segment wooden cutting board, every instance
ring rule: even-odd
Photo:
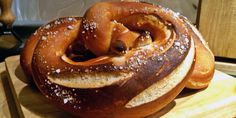
[[[19,116],[17,112],[16,105],[15,107],[14,99],[11,93],[8,79],[8,75],[6,71],[5,62],[1,62],[3,63],[0,63],[0,117],[3,118],[17,118]]]
[[[7,95],[5,93],[6,87],[4,85],[5,81],[7,78],[7,76],[5,68],[5,63],[3,62],[4,63],[0,63],[0,116],[3,118],[7,118],[11,117],[9,106],[7,100]]]
[[[221,72],[216,70],[213,81],[211,83],[208,88],[201,90],[192,90],[186,89],[173,101],[160,111],[151,116],[147,117],[149,118],[164,117],[162,118],[183,117],[191,118],[197,117],[195,118],[204,117],[215,117],[213,118],[220,117],[218,118],[225,117],[236,117],[236,78],[230,76]],[[25,78],[22,72],[21,68],[19,64],[19,56],[14,56],[6,59],[5,61],[7,70],[9,74],[9,80],[12,84],[11,89],[17,104],[17,108],[19,111],[21,117],[32,118],[53,117],[51,118],[74,117],[49,104],[46,100],[38,91],[35,86],[28,85],[24,82]]]

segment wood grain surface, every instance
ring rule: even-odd
[[[208,43],[209,41],[209,45],[216,57],[217,56],[233,58],[236,58],[236,40],[235,36],[236,32],[236,0],[201,0],[201,9],[199,15],[199,29],[202,34],[205,38]]]
[[[5,63],[3,62],[4,63],[0,63],[0,117],[3,118],[11,118],[9,117],[16,118],[18,116],[17,111],[15,105],[15,103],[11,101],[13,101],[13,96],[11,94],[10,87],[8,86],[7,71],[6,73]]]
[[[214,77],[213,81],[211,83],[208,88],[201,90],[192,90],[186,89],[173,101],[160,111],[146,118],[154,118],[161,117],[166,118],[179,117],[183,118],[184,117],[188,118],[211,117],[218,118],[225,117],[236,117],[236,79],[219,71],[216,71]],[[18,105],[18,110],[22,111],[21,117],[32,118],[40,118],[44,117],[59,118],[65,117],[70,118],[68,117],[74,117],[49,104],[46,100],[33,85],[29,85],[23,82],[25,78],[19,65],[19,56],[14,56],[6,59],[6,66],[9,73],[9,79],[12,83],[12,90],[15,94],[15,98]]]
[[[42,96],[37,88],[33,84],[29,85],[26,83],[27,81],[26,77],[24,75],[19,63],[19,56],[12,56],[14,57],[9,57],[5,60],[6,66],[9,76],[8,80],[12,82],[10,84],[12,93],[15,99],[16,104],[19,115],[20,118],[42,118],[46,117],[55,118],[72,118],[72,116],[71,115],[64,112],[52,105],[48,103],[44,97],[45,96]]]
[[[5,118],[10,117],[10,113],[7,101],[7,98],[5,94],[3,84],[2,82],[5,77],[7,77],[6,73],[5,72],[5,63],[0,63],[0,116],[3,116]]]

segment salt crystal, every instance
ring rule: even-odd
[[[58,31],[56,31],[52,33],[55,35],[59,32]]]
[[[143,10],[148,11],[148,8],[146,7],[143,8],[145,9]]]
[[[114,23],[119,23],[115,20],[113,20]]]
[[[51,28],[50,27],[50,24],[49,24],[44,27],[47,29]]]
[[[50,85],[52,83],[49,81],[46,82]]]
[[[64,90],[62,90],[62,94],[65,95],[67,92]]]
[[[56,93],[56,96],[60,96],[60,94],[58,93]]]
[[[185,38],[185,42],[188,43],[189,42],[188,38]]]
[[[61,24],[61,22],[56,20],[54,23],[55,24]]]
[[[174,13],[174,18],[178,18],[180,14],[181,13],[178,12]]]
[[[160,49],[162,51],[165,49],[161,46]]]
[[[178,47],[180,46],[180,42],[175,42],[174,45]]]
[[[154,45],[154,48],[158,48],[158,45]]]
[[[69,17],[68,20],[71,21],[74,19]]]
[[[74,29],[73,26],[68,25],[70,26],[66,27],[70,30]]]
[[[41,37],[42,40],[46,40],[46,37],[44,36]]]
[[[159,57],[158,60],[159,61],[163,60],[163,58],[161,57]]]
[[[68,101],[68,99],[65,99],[63,101],[65,105]]]
[[[152,60],[154,61],[155,59],[154,55],[151,59]]]
[[[60,73],[61,70],[60,69],[56,69],[56,73]]]
[[[85,69],[85,72],[88,73],[90,71],[87,69]]]
[[[37,34],[37,30],[36,30],[33,35],[36,35]]]

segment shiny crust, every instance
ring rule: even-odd
[[[177,14],[168,9],[143,3],[121,2],[115,3],[99,3],[90,8],[86,13],[84,18],[72,17],[59,18],[39,28],[27,41],[21,55],[21,64],[26,74],[33,79],[39,89],[49,101],[63,109],[77,116],[89,118],[96,117],[106,118],[117,117],[143,117],[151,114],[162,108],[173,100],[185,86],[186,83],[189,79],[189,73],[193,60],[193,56],[196,50],[193,50],[194,40],[200,40],[194,37],[190,25]],[[153,34],[155,39],[152,43],[148,43],[143,46],[133,47],[133,40],[130,44],[124,41],[131,48],[121,55],[115,55],[109,53],[113,39],[107,39],[111,31],[107,30],[112,28],[105,28],[104,23],[110,22],[111,19],[97,21],[96,31],[99,30],[106,31],[108,35],[95,32],[92,33],[84,32],[87,21],[91,21],[91,17],[94,17],[106,8],[105,13],[111,13],[116,12],[113,10],[121,9],[122,15],[118,13],[112,19],[122,23],[129,28],[133,29],[141,27],[129,25],[130,21],[137,18],[145,17],[149,20],[157,20],[159,24],[157,29],[149,29],[143,24],[142,28],[146,29],[152,33],[158,30],[162,36]],[[184,70],[186,77],[182,77],[167,90],[163,91],[162,95],[151,101],[129,107],[125,106],[133,99],[146,90],[155,83],[157,86],[169,76],[174,77],[173,72],[180,73]],[[98,56],[97,57],[83,62],[75,62],[66,56],[66,52],[69,47],[75,48],[77,46],[82,44]],[[178,72],[178,68],[183,63],[189,63],[189,66]],[[130,35],[134,37],[138,36],[130,30]],[[99,19],[101,17],[106,19],[109,16],[98,15]],[[102,79],[107,80],[98,84]],[[107,21],[99,24],[100,21]],[[161,36],[164,40],[160,40]]]
[[[189,74],[188,82],[186,83],[186,87],[192,89],[199,89],[206,88],[209,84],[213,77],[215,70],[215,65],[214,56],[207,44],[200,33],[186,18],[182,16],[181,18],[185,21],[186,25],[188,26],[194,40],[196,51],[195,58],[195,62],[193,65],[193,69]]]

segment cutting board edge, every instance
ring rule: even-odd
[[[12,57],[16,58],[20,56],[17,55],[15,56],[11,56],[6,58],[5,61],[5,65],[7,73],[8,85],[9,83],[11,93],[12,93],[15,105],[16,105],[17,111],[19,118],[25,118],[24,114],[22,110],[21,106],[16,93],[15,88],[11,79],[11,75],[10,75],[8,67],[8,62],[7,64],[8,60],[14,59]]]

